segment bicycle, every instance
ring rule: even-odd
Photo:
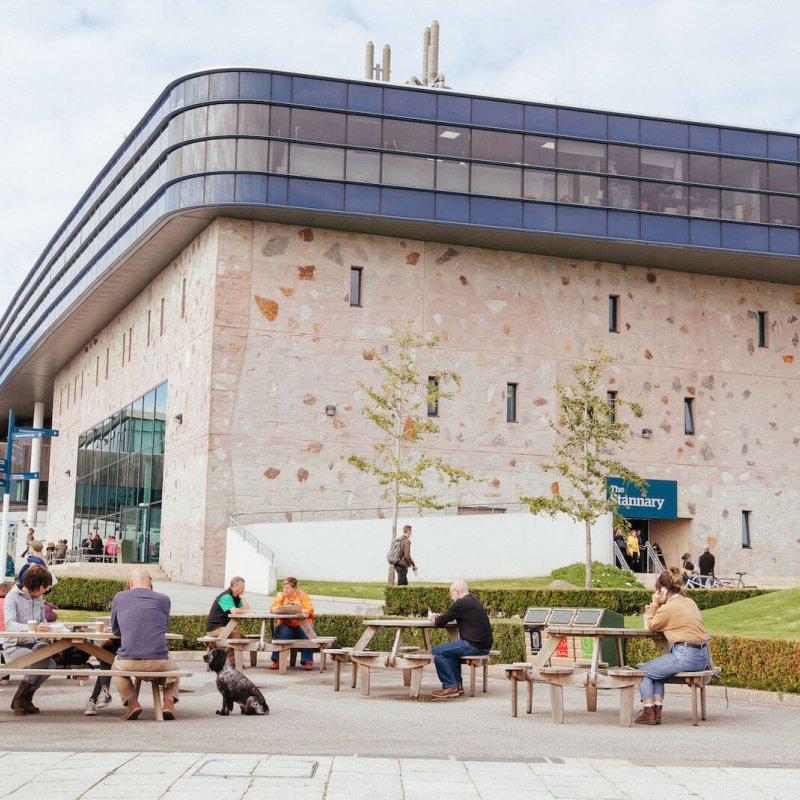
[[[735,573],[737,575],[737,579],[730,578],[726,579],[720,579],[722,584],[722,588],[747,589],[752,589],[759,588],[755,585],[744,584],[743,578],[747,573],[747,571],[739,571]]]

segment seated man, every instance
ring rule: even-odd
[[[436,672],[442,684],[442,689],[433,691],[432,696],[439,698],[446,698],[460,695],[464,693],[461,675],[461,656],[484,655],[489,653],[494,640],[488,615],[481,603],[470,594],[466,582],[459,580],[452,584],[449,591],[453,604],[441,615],[430,611],[428,617],[439,629],[455,619],[460,639],[434,646],[432,650]]]
[[[309,639],[309,631],[313,636],[313,629],[311,625],[314,615],[313,605],[307,593],[297,588],[297,579],[293,577],[286,577],[283,582],[283,592],[279,593],[270,607],[270,613],[280,613],[282,606],[296,604],[301,606],[304,619],[289,619],[276,626],[273,636],[276,639]],[[301,663],[307,671],[313,669],[313,649],[302,649],[301,654]],[[275,651],[272,655],[272,669],[278,669],[279,654]]]
[[[117,593],[112,601],[111,618],[112,633],[121,637],[121,644],[111,668],[115,670],[168,671],[177,669],[175,662],[170,658],[165,637],[171,606],[170,597],[152,590],[152,581],[147,571],[142,567],[136,567],[131,571],[128,590]],[[136,698],[132,680],[127,677],[115,676],[112,681],[127,709],[124,720],[135,720],[141,712],[141,706]],[[168,678],[164,680],[163,695],[163,715],[166,720],[175,720],[174,704],[178,702],[179,680],[175,678]]]
[[[229,587],[214,599],[208,615],[206,625],[206,635],[210,637],[219,637],[232,616],[236,616],[240,611],[250,609],[249,605],[243,596],[245,589],[245,582],[242,577],[236,576],[231,579]],[[228,639],[243,639],[245,635],[236,629],[228,634]],[[233,666],[234,662],[234,651],[231,647],[227,649],[227,659]],[[214,644],[208,644],[207,649],[213,649]]]

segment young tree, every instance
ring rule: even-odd
[[[454,370],[431,370],[422,375],[417,368],[417,354],[419,350],[436,348],[439,337],[427,338],[408,329],[403,334],[392,331],[390,349],[396,351],[384,357],[374,349],[370,352],[384,376],[380,390],[360,384],[372,402],[361,410],[383,434],[382,440],[372,445],[372,458],[350,455],[347,461],[361,471],[373,475],[384,488],[383,497],[392,504],[391,543],[397,538],[398,509],[401,504],[414,504],[421,508],[443,508],[434,494],[426,492],[425,476],[432,471],[450,487],[474,478],[471,474],[448,463],[442,457],[426,455],[423,449],[424,440],[439,433],[439,425],[428,414],[428,408],[438,409],[440,401],[452,398],[455,391],[444,388],[443,384],[450,383],[460,386],[461,376]],[[395,570],[389,567],[388,583],[394,586]]]
[[[557,382],[558,420],[549,417],[548,422],[556,437],[552,462],[541,465],[544,470],[558,472],[572,488],[566,495],[561,493],[558,483],[553,483],[551,496],[521,497],[521,502],[528,504],[532,513],[544,513],[554,516],[560,513],[585,524],[586,577],[585,586],[591,589],[592,577],[591,526],[603,515],[610,512],[616,515],[617,505],[614,493],[607,493],[607,478],[617,476],[643,489],[644,481],[632,470],[612,457],[612,447],[621,445],[632,435],[628,424],[617,419],[617,412],[621,406],[627,406],[636,418],[644,413],[639,405],[616,398],[609,403],[598,395],[598,387],[606,367],[614,361],[604,349],[598,348],[593,351],[591,361],[573,365],[574,381],[568,385]]]

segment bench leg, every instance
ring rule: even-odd
[[[244,664],[243,651],[240,649],[234,647],[234,656],[235,668],[241,671],[245,670],[244,669]]]
[[[597,708],[597,685],[592,685],[587,683],[586,690],[586,701],[587,711],[592,712],[596,712]]]
[[[704,722],[707,718],[706,713],[706,686],[703,682],[699,688],[700,694],[701,718]]]
[[[320,661],[320,673],[324,673],[326,669],[326,660],[327,656],[326,653],[326,649],[321,646],[319,651]]]
[[[418,699],[420,694],[422,677],[423,675],[423,667],[416,667],[411,670],[411,682],[410,697],[413,699]]]
[[[279,656],[278,660],[279,664],[279,674],[285,675],[287,671],[287,662],[289,661],[290,651],[284,648],[279,651]]]
[[[255,667],[257,666],[257,651],[255,650],[251,650],[250,653],[250,666],[254,668]]]
[[[562,724],[564,720],[563,697],[563,689],[560,684],[550,683],[549,685],[551,705],[552,722]]]
[[[488,662],[484,662],[482,668],[482,679],[483,687],[482,689],[483,693],[487,693],[488,675]]]
[[[296,666],[297,661],[298,651],[294,649],[291,650],[290,664],[292,668],[295,668]]]
[[[469,662],[470,690],[470,697],[475,697],[476,668],[476,664],[473,662]]]
[[[698,710],[697,686],[694,680],[690,679],[691,699],[692,726],[698,726]]]
[[[351,675],[351,688],[355,689],[357,685],[358,671],[358,664],[354,661],[350,663],[352,668]]]
[[[528,714],[532,714],[533,700],[533,680],[527,680],[527,702],[526,711]]]
[[[412,668],[405,668],[402,670],[403,676],[403,682],[404,686],[408,687],[411,685],[412,675]]]
[[[155,720],[160,721],[164,721],[162,704],[160,690],[160,683],[158,679],[151,681],[153,700]]]
[[[512,717],[517,717],[517,684],[518,682],[516,676],[511,676],[510,680],[511,688],[511,711]]]
[[[620,725],[624,727],[631,727],[633,715],[634,701],[634,686],[627,686],[620,689]]]
[[[361,684],[362,682],[361,691],[361,695],[364,697],[369,696],[370,686],[370,667],[366,665],[361,665]]]
[[[334,691],[339,691],[340,687],[341,666],[341,662],[338,658],[334,658]]]

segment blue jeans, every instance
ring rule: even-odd
[[[489,653],[489,649],[482,649],[472,646],[469,642],[462,640],[456,640],[434,646],[432,650],[436,671],[444,689],[462,684],[460,657],[474,655],[485,655]]]
[[[643,701],[653,699],[656,695],[663,698],[664,694],[665,679],[683,671],[697,671],[706,669],[709,665],[709,654],[707,645],[699,649],[680,644],[676,644],[669,653],[638,666],[639,671],[645,672],[646,676],[639,685],[640,696]]]
[[[273,638],[278,639],[308,639],[308,636],[300,626],[290,626],[283,623],[277,625],[274,631]],[[300,653],[301,663],[313,663],[313,649],[303,649]],[[275,651],[272,655],[272,661],[277,663],[279,659],[279,654]]]

